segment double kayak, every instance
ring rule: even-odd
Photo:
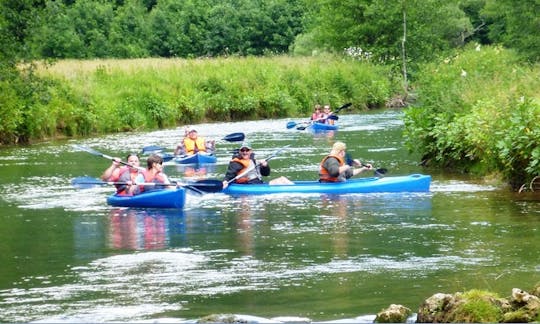
[[[215,163],[217,162],[217,158],[215,155],[206,153],[199,152],[192,155],[185,155],[174,157],[174,162],[178,164],[210,164]]]
[[[307,193],[334,194],[363,193],[386,193],[409,192],[429,192],[431,180],[431,176],[419,174],[412,174],[407,176],[385,177],[381,178],[377,177],[350,179],[344,182],[327,183],[323,183],[316,181],[296,181],[291,184],[280,185],[258,184],[231,184],[224,189],[223,193],[231,195],[251,195],[274,194]]]
[[[315,122],[311,124],[311,129],[314,131],[329,131],[338,130],[338,128],[339,128],[337,124],[329,124],[323,123]]]
[[[180,209],[184,207],[185,203],[186,190],[181,187],[174,189],[163,189],[144,192],[140,194],[131,196],[123,196],[114,194],[109,196],[107,199],[107,203],[112,206],[119,207],[151,208],[176,208]]]

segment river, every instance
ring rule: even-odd
[[[423,300],[438,292],[451,293],[472,289],[484,289],[509,297],[512,288],[530,289],[540,281],[540,198],[534,194],[518,194],[467,176],[425,170],[418,166],[419,157],[409,154],[404,146],[402,112],[391,110],[340,116],[338,132],[317,134],[284,127],[290,119],[195,125],[200,135],[217,139],[217,166],[200,171],[208,177],[221,179],[231,154],[238,144],[219,140],[229,133],[244,132],[260,159],[287,145],[291,146],[270,161],[272,178],[282,175],[294,180],[315,179],[319,162],[335,140],[346,141],[349,153],[363,161],[388,169],[388,176],[428,172],[433,178],[430,193],[321,195],[268,195],[249,197],[230,197],[220,193],[200,195],[188,192],[185,210],[155,210],[111,208],[104,202],[113,189],[107,186],[84,189],[73,188],[70,180],[80,176],[98,177],[110,163],[107,159],[76,150],[72,144],[84,145],[113,156],[122,157],[147,145],[159,145],[173,150],[182,133],[182,128],[143,133],[134,133],[42,143],[25,147],[4,148],[0,152],[0,322],[188,322],[212,314],[242,314],[275,321],[291,316],[293,320],[370,322],[378,311],[392,304],[402,304],[416,312]],[[176,179],[195,176],[189,170],[166,164],[165,173]]]

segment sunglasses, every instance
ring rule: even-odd
[[[250,150],[251,149],[244,148],[239,151],[241,152],[249,152]]]

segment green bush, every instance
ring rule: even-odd
[[[540,144],[537,123],[539,119],[540,68],[521,65],[513,52],[495,47],[470,48],[438,63],[427,64],[418,75],[415,86],[418,90],[419,103],[407,110],[405,116],[405,130],[406,142],[410,150],[420,152],[425,164],[484,175],[491,174],[500,174],[516,189],[522,184],[539,174],[538,148]]]

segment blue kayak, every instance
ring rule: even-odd
[[[186,155],[178,156],[174,158],[174,161],[179,164],[209,164],[216,163],[217,159],[215,155],[206,153],[199,152],[192,155]]]
[[[111,195],[107,198],[107,203],[112,206],[121,207],[153,208],[183,208],[185,203],[185,188],[177,188],[175,189],[166,189],[149,191],[133,196],[120,196],[115,194]]]
[[[337,124],[329,124],[316,122],[311,124],[311,129],[314,131],[327,131],[338,130],[338,128],[339,128]]]
[[[351,193],[368,193],[423,192],[428,192],[432,176],[419,174],[411,174],[413,175],[380,178],[376,177],[350,179],[344,182],[328,183],[321,183],[317,181],[297,181],[293,184],[283,185],[255,184],[230,184],[227,188],[223,190],[223,193],[233,195],[248,195],[300,193],[344,194]]]

